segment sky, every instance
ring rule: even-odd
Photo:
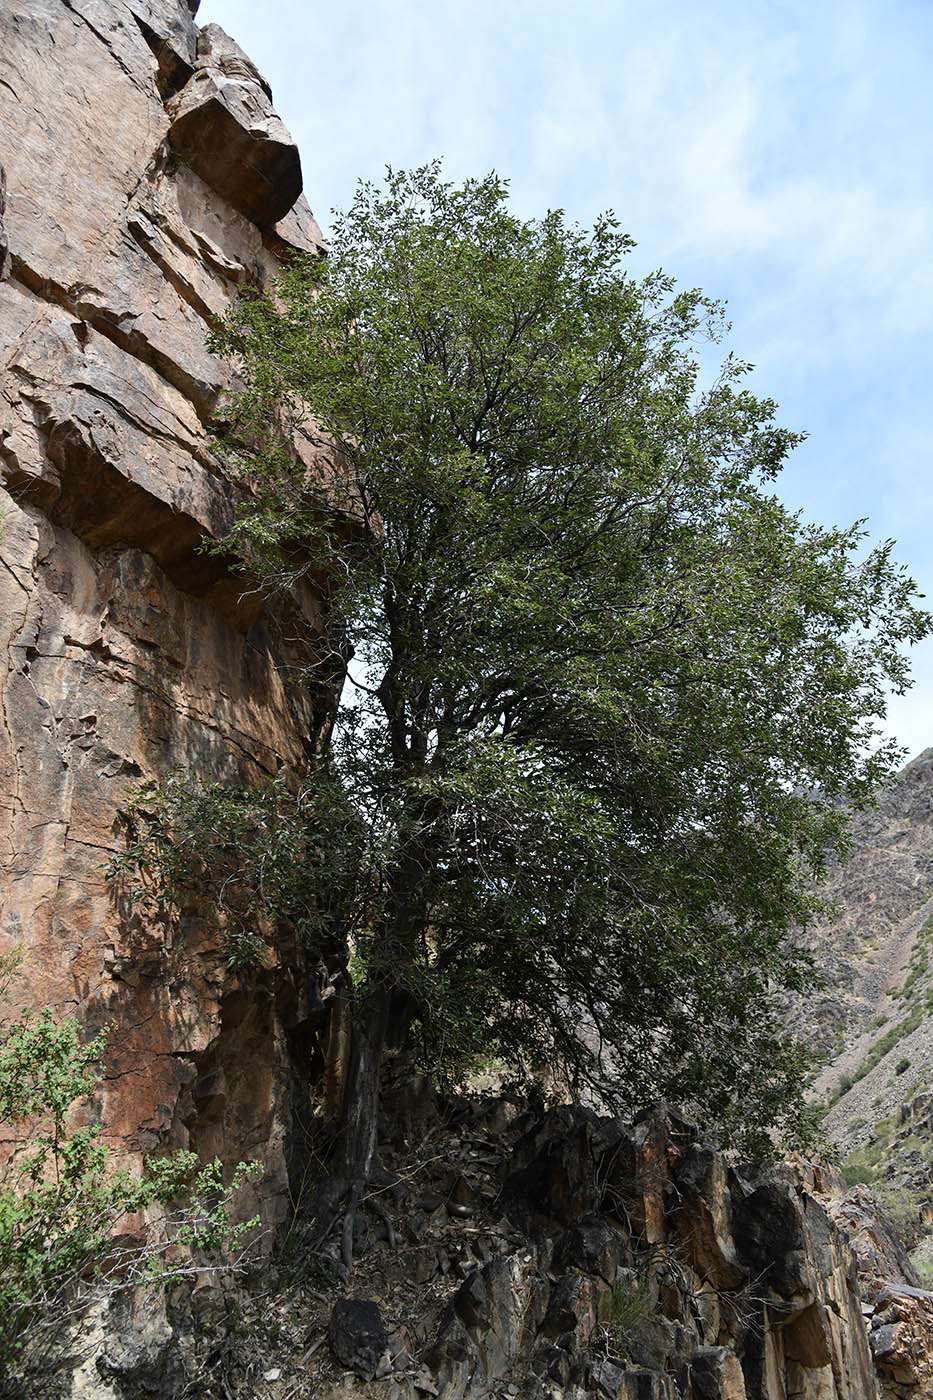
[[[662,267],[684,284],[726,301],[733,328],[726,348],[757,366],[749,387],[779,402],[781,424],[808,432],[777,487],[787,504],[818,523],[844,525],[867,516],[871,539],[897,539],[897,553],[933,606],[933,485],[929,397],[933,366],[933,9],[932,0],[656,0],[560,0],[433,0],[360,0],[348,7],[296,0],[201,0],[198,23],[219,22],[242,46],[272,84],[275,105],[301,150],[306,194],[326,234],[332,208],[348,207],[358,178],[380,179],[386,165],[409,169],[439,155],[452,181],[494,170],[510,179],[514,208],[527,218],[558,206],[583,226],[610,208],[639,245],[629,260],[634,276]],[[887,726],[911,756],[933,744],[933,643],[931,639],[913,650],[915,689],[890,701]]]

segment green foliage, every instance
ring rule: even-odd
[[[195,1256],[223,1264],[217,1251],[234,1252],[255,1228],[256,1220],[233,1223],[232,1201],[247,1177],[261,1171],[261,1163],[240,1164],[226,1186],[219,1161],[199,1167],[195,1154],[180,1152],[164,1158],[148,1158],[139,1177],[112,1167],[98,1128],[89,1118],[100,1079],[100,1059],[106,1043],[106,1030],[87,1040],[73,1017],[57,1020],[49,1010],[0,1022],[0,1124],[9,1148],[0,1173],[0,1385],[21,1383],[54,1365],[54,1352],[68,1326],[90,1303],[147,1282],[165,1285],[193,1272]],[[0,994],[16,970],[18,956],[0,959]],[[157,1208],[158,1230],[146,1232],[130,1218]]]
[[[910,1066],[910,1060],[905,1057],[900,1059],[896,1065],[894,1071],[895,1076],[899,1076],[905,1072]]]
[[[897,1183],[875,1180],[872,1184],[872,1193],[884,1212],[884,1217],[904,1249],[909,1251],[916,1247],[926,1234],[923,1222],[923,1208],[929,1204],[929,1187],[918,1187],[903,1181]]]
[[[602,1300],[600,1308],[600,1321],[605,1329],[613,1350],[622,1356],[627,1356],[632,1334],[645,1319],[651,1316],[655,1309],[652,1300],[647,1275],[642,1274],[631,1278],[623,1276],[616,1281]]]
[[[109,863],[108,877],[128,884],[131,900],[163,915],[199,911],[207,905],[223,926],[227,962],[232,971],[248,974],[265,966],[278,921],[286,921],[300,936],[317,945],[346,937],[346,913],[361,867],[358,825],[336,786],[319,779],[315,784],[313,809],[306,789],[291,793],[279,777],[252,788],[196,783],[183,770],[175,769],[162,784],[146,783],[134,796],[123,814],[128,834],[126,849]],[[319,877],[325,861],[331,877],[326,885]]]
[[[875,741],[885,687],[908,684],[904,645],[928,632],[911,580],[892,562],[890,544],[866,550],[863,530],[812,527],[784,507],[768,486],[800,436],[774,424],[775,405],[744,387],[748,364],[728,355],[716,380],[702,388],[696,347],[724,334],[723,308],[658,272],[639,282],[623,271],[629,241],[609,214],[585,232],[556,212],[525,222],[508,210],[505,184],[494,175],[453,188],[431,167],[361,187],[351,211],[337,220],[329,259],[296,261],[271,296],[249,293],[213,335],[212,348],[235,359],[244,381],[221,449],[250,488],[225,549],[266,589],[294,590],[304,577],[329,578],[330,664],[350,664],[329,757],[309,783],[337,781],[361,833],[364,875],[347,898],[345,869],[331,876],[324,850],[318,877],[353,914],[354,946],[366,985],[409,1000],[430,1058],[468,1057],[475,1046],[520,1068],[545,1063],[621,1108],[661,1095],[691,1106],[748,1145],[763,1146],[770,1123],[810,1131],[798,1110],[805,1058],[788,1036],[774,993],[803,986],[811,972],[787,934],[818,907],[813,880],[845,839],[845,810],[866,802],[900,755]],[[317,455],[315,471],[292,448],[296,432]]]
[[[851,1186],[858,1184],[871,1184],[874,1178],[874,1174],[870,1168],[862,1164],[856,1163],[846,1163],[841,1166],[846,1185]]]

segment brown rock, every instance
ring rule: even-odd
[[[4,281],[9,273],[9,260],[8,243],[5,231],[6,187],[6,177],[4,168],[0,164],[0,282]]]
[[[284,686],[282,661],[300,659],[298,645],[276,641],[282,623],[221,564],[199,552],[201,541],[226,529],[234,493],[211,449],[213,416],[231,372],[204,348],[208,325],[246,282],[268,282],[291,249],[320,247],[320,233],[300,192],[298,154],[271,109],[267,86],[222,30],[200,39],[186,0],[27,0],[0,8],[0,107],[5,169],[0,185],[0,832],[0,949],[21,942],[28,956],[16,1001],[75,1013],[92,1027],[113,1021],[102,1103],[105,1131],[122,1156],[187,1144],[207,1155],[262,1157],[268,1172],[257,1204],[268,1224],[287,1210],[286,1145],[303,1090],[290,1065],[290,1031],[317,1010],[303,952],[281,941],[268,972],[245,987],[227,973],[217,927],[193,916],[165,926],[144,922],[104,879],[105,864],[123,843],[117,815],[131,788],[179,763],[202,778],[247,782],[303,761],[328,704]],[[199,72],[221,93],[228,118],[246,124],[228,133],[237,170],[208,180],[170,156],[165,100]],[[303,601],[305,634],[313,634],[320,607],[310,592]],[[236,177],[237,207],[221,193]]]
[[[198,0],[189,6],[186,0],[126,0],[127,5],[156,59],[163,86],[179,87],[189,78],[196,60],[198,31],[193,17],[198,5]]]
[[[918,1286],[920,1281],[907,1255],[899,1243],[868,1188],[859,1185],[852,1188],[840,1199],[830,1202],[829,1209],[835,1221],[848,1235],[855,1257],[863,1294],[871,1298],[883,1281],[903,1283],[912,1287]]]
[[[905,1286],[888,1286],[879,1291],[875,1299],[876,1313],[871,1332],[871,1349],[881,1377],[883,1393],[892,1400],[908,1397],[917,1400],[933,1395],[933,1293]]]
[[[691,1378],[695,1400],[746,1400],[746,1392],[741,1365],[735,1353],[724,1347],[705,1347],[698,1349],[693,1362]]]
[[[677,1167],[675,1178],[680,1198],[674,1217],[675,1237],[695,1272],[715,1288],[734,1288],[744,1281],[746,1276],[738,1263],[732,1231],[732,1209],[727,1167],[721,1156],[702,1144],[692,1144]]]
[[[171,123],[169,137],[173,149],[200,177],[236,209],[258,224],[274,224],[287,214],[302,191],[300,158],[291,136],[272,109],[268,85],[243,52],[218,25],[211,24],[200,32],[196,68],[190,80],[168,106]]]

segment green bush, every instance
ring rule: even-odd
[[[895,1067],[894,1074],[898,1076],[904,1073],[910,1066],[910,1060],[906,1057],[899,1060]]]
[[[260,1172],[260,1163],[240,1164],[226,1186],[219,1160],[200,1167],[194,1154],[185,1152],[147,1160],[140,1176],[113,1169],[98,1127],[89,1121],[89,1100],[98,1087],[106,1030],[87,1040],[73,1017],[58,1020],[49,1009],[0,1022],[0,1127],[9,1152],[0,1170],[0,1394],[33,1394],[37,1378],[55,1370],[55,1353],[69,1327],[89,1306],[146,1283],[163,1287],[205,1266],[204,1252],[217,1256],[209,1262],[236,1268],[256,1220],[233,1224],[233,1197],[247,1176]],[[0,994],[6,989],[19,961],[15,955],[0,959]],[[140,1228],[139,1215],[156,1206],[160,1219],[158,1231]]]
[[[842,1165],[843,1175],[847,1185],[852,1186],[859,1184],[869,1185],[873,1180],[873,1172],[867,1166],[857,1163],[851,1163]]]
[[[905,1183],[879,1182],[873,1185],[873,1193],[897,1239],[904,1249],[909,1251],[916,1247],[924,1233],[922,1213],[926,1198],[925,1188],[912,1186]]]
[[[197,783],[183,769],[173,769],[162,784],[147,782],[134,793],[122,815],[127,839],[126,849],[111,860],[106,873],[117,889],[148,913],[171,918],[207,907],[222,929],[227,966],[236,974],[250,974],[268,965],[270,943],[283,920],[308,943],[338,942],[346,935],[346,906],[353,905],[355,872],[360,862],[357,825],[333,783],[318,781],[313,788],[291,794],[281,778],[272,778],[252,788]],[[327,878],[322,877],[327,853]]]

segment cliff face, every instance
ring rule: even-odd
[[[909,1238],[916,1242],[933,1224],[933,966],[933,751],[928,750],[908,765],[874,808],[855,819],[851,856],[832,871],[825,890],[840,912],[837,919],[817,925],[809,935],[816,960],[826,979],[826,988],[799,1008],[800,1029],[827,1054],[827,1063],[817,1082],[817,1091],[832,1100],[825,1129],[841,1146],[849,1173],[877,1188]],[[924,1247],[933,1256],[933,1237]]]
[[[23,945],[28,957],[16,1000],[73,1012],[90,1025],[114,1023],[101,1112],[110,1138],[130,1156],[167,1142],[225,1156],[261,1155],[267,1167],[265,1211],[273,1219],[281,1208],[292,1096],[291,1050],[313,1010],[314,982],[286,950],[247,997],[226,972],[214,930],[191,918],[178,931],[144,926],[106,883],[103,869],[121,842],[117,813],[130,788],[179,764],[199,777],[249,781],[301,760],[323,722],[323,706],[283,685],[281,661],[289,659],[272,615],[199,546],[231,519],[231,489],[211,451],[212,423],[230,374],[204,347],[208,323],[245,284],[267,282],[291,249],[318,250],[322,237],[302,194],[299,153],[271,106],[268,86],[242,51],[215,25],[199,31],[186,0],[30,0],[0,9],[0,638],[0,940]],[[317,599],[302,602],[313,629]]]
[[[888,998],[906,967],[918,933],[933,905],[933,753],[930,749],[909,764],[890,788],[881,794],[877,807],[858,815],[853,822],[851,855],[831,870],[823,891],[838,908],[838,916],[814,926],[809,938],[827,983],[824,995],[809,1001],[804,1009],[809,1031],[832,1057],[870,1029],[881,1008],[890,1009]]]

